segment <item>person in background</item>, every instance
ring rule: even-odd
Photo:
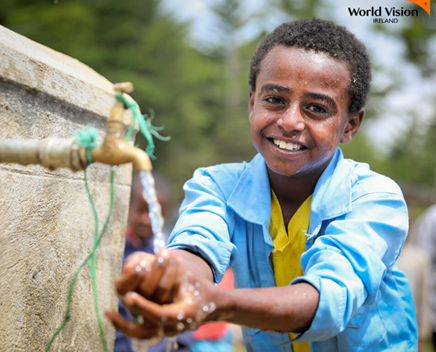
[[[134,173],[132,179],[131,194],[128,221],[128,227],[126,233],[126,238],[123,264],[128,256],[134,252],[140,251],[153,254],[153,235],[149,213],[149,208],[147,203],[142,196],[143,187],[138,173]],[[157,197],[162,209],[162,215],[165,220],[169,212],[171,201],[171,190],[169,184],[161,175],[154,173],[155,185]],[[133,352],[131,338],[118,331],[117,330],[114,351],[115,352]],[[177,336],[177,342],[179,347],[177,351],[182,352],[192,351],[189,347],[193,339],[192,332],[188,332]],[[131,314],[126,310],[121,302],[119,302],[119,314],[126,319],[133,320]],[[157,346],[150,349],[149,352],[161,352],[165,351],[164,341]]]
[[[431,337],[433,330],[433,313],[431,308],[432,290],[431,278],[432,267],[432,263],[430,255],[420,247],[412,243],[409,230],[409,235],[407,238],[400,257],[397,261],[398,268],[406,274],[410,282],[415,305],[418,327],[418,352],[424,352],[426,343]],[[412,228],[413,222],[413,216],[409,207],[409,228]]]
[[[431,284],[433,289],[432,296],[433,327],[433,345],[436,351],[436,290],[434,289],[436,282],[436,204],[434,204],[425,211],[418,219],[415,227],[414,228],[414,233],[415,243],[426,252],[429,254],[432,264],[432,271]],[[428,308],[426,309],[430,311],[432,309]]]

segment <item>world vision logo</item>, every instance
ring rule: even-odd
[[[405,17],[418,16],[418,9],[408,9],[392,7],[389,8],[387,7],[382,8],[381,6],[377,7],[372,6],[371,8],[348,8],[350,16],[363,17],[373,17],[373,23],[398,23],[400,17]],[[415,3],[426,11],[429,16],[430,14],[430,0],[405,0],[407,1]],[[382,17],[386,16],[387,18]]]
[[[406,0],[416,4],[422,8],[430,15],[430,0]]]

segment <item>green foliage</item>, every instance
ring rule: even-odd
[[[189,23],[176,22],[160,10],[158,0],[59,0],[57,4],[47,0],[1,0],[0,5],[0,24],[45,45],[82,61],[113,82],[130,81],[136,86],[132,95],[146,114],[151,107],[156,115],[153,125],[166,127],[162,134],[172,136],[171,142],[156,141],[154,168],[166,176],[173,185],[175,203],[179,203],[183,196],[182,185],[198,167],[233,161],[249,160],[256,154],[251,142],[247,109],[249,96],[248,81],[249,62],[260,38],[243,45],[238,42],[238,31],[254,18],[259,23],[268,12],[249,15],[240,0],[220,0],[211,8],[219,23],[217,30],[223,37],[220,44],[205,54],[189,46]],[[435,178],[434,174],[436,138],[436,122],[424,133],[413,127],[395,146],[386,158],[369,144],[362,130],[351,143],[342,147],[346,156],[361,161],[370,163],[373,169],[399,180],[432,186]],[[433,23],[420,13],[420,17],[412,18],[397,32],[386,32],[389,27],[383,26],[379,29],[403,41],[407,49],[406,57],[410,62],[418,64],[424,75],[435,75],[431,57],[430,43],[436,31]],[[330,2],[319,0],[302,1],[270,0],[267,9],[278,9],[293,18],[326,16]],[[373,89],[365,118],[377,118],[387,96],[399,86],[393,79],[392,84],[382,89]],[[395,68],[391,68],[390,77],[399,76]],[[145,141],[138,136],[137,143],[145,145]]]

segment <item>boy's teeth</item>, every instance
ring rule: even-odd
[[[275,139],[273,140],[274,144],[281,148],[282,149],[291,150],[297,150],[301,149],[301,146],[298,144],[291,143],[287,143],[283,141]]]

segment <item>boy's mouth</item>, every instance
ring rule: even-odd
[[[269,139],[279,148],[285,150],[292,151],[296,151],[305,149],[307,148],[302,145],[297,143],[287,142],[286,142],[282,140],[274,139]]]

